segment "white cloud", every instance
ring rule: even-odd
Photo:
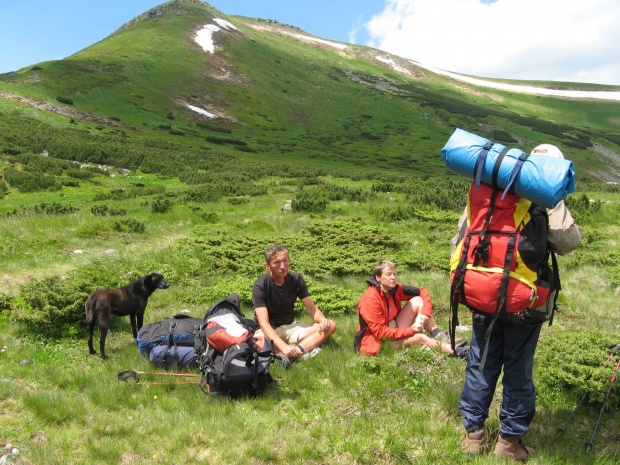
[[[386,0],[385,9],[364,25],[371,37],[370,46],[441,69],[484,77],[620,84],[620,0],[593,0],[577,2],[562,0],[498,0],[490,4],[475,0]]]

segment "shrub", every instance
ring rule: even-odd
[[[603,368],[605,362],[609,354],[608,346],[618,343],[612,336],[598,333],[589,327],[588,331],[570,331],[556,332],[551,336],[541,340],[536,355],[536,366],[543,367],[537,375],[538,392],[546,401],[552,401],[558,393],[579,400],[584,394],[589,393],[588,402],[601,404],[606,394],[607,388],[614,372],[615,358]],[[620,395],[619,390],[613,390],[607,407],[611,410],[620,406]]]
[[[292,210],[298,212],[306,212],[315,213],[324,212],[326,209],[328,201],[326,197],[317,193],[319,192],[302,191],[296,195],[296,198],[292,200],[291,206]]]
[[[74,104],[73,100],[70,99],[65,97],[59,96],[55,99],[58,101],[62,103],[64,103],[69,105],[73,105]]]
[[[9,185],[16,188],[21,192],[25,193],[40,190],[55,190],[60,189],[61,185],[55,176],[50,176],[40,173],[41,172],[30,173],[7,167],[4,171],[5,179]]]
[[[10,317],[23,323],[28,329],[37,333],[52,337],[61,337],[63,333],[63,325],[69,324],[74,325],[76,321],[84,318],[84,302],[96,286],[90,283],[68,279],[63,279],[58,276],[44,278],[40,280],[33,280],[20,287],[20,296],[11,300]]]
[[[200,122],[196,123],[198,127],[209,130],[213,132],[216,132],[229,134],[232,132],[230,129],[217,126],[216,125],[203,122]]]
[[[57,202],[43,202],[28,209],[24,209],[24,211],[32,210],[35,214],[57,215],[70,214],[79,211],[79,208],[68,205],[64,205]]]
[[[154,213],[165,213],[169,211],[173,206],[173,202],[168,199],[155,199],[151,205],[151,211]]]
[[[228,138],[224,138],[211,136],[209,136],[205,138],[209,142],[222,145],[227,144],[229,144],[237,146],[242,146],[247,145],[247,143],[241,140]]]
[[[69,179],[65,178],[60,180],[61,185],[67,187],[79,187],[79,181],[74,179]]]
[[[91,211],[94,215],[99,216],[124,216],[126,213],[126,209],[114,207],[108,204],[98,204],[91,207]]]
[[[73,169],[68,169],[66,172],[67,176],[77,179],[83,180],[87,180],[92,178],[95,174],[91,170]]]
[[[242,145],[235,145],[234,148],[239,151],[251,153],[256,153],[259,152],[255,149],[248,146]]]
[[[123,219],[119,221],[115,221],[112,227],[114,231],[125,233],[144,233],[146,229],[145,224],[141,222],[131,218]]]
[[[6,182],[4,181],[0,181],[0,197],[3,197],[8,194],[8,186]]]

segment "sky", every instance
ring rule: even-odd
[[[329,40],[369,46],[442,70],[490,78],[579,82],[620,85],[620,0],[293,0],[210,0],[209,4],[226,14],[272,19],[301,28],[308,33]],[[62,59],[106,37],[132,18],[164,2],[160,0],[0,0],[0,73],[12,71],[44,61]]]

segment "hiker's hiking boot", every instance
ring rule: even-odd
[[[501,434],[498,438],[494,453],[496,455],[506,458],[511,458],[520,461],[526,461],[529,455],[535,451],[531,448],[527,447],[523,444],[520,436],[501,437]]]
[[[465,445],[467,454],[471,456],[478,455],[488,452],[490,448],[487,442],[487,434],[485,428],[478,429],[480,430],[470,432],[466,432],[465,439]]]
[[[455,347],[454,355],[458,358],[468,359],[468,355],[469,347]]]
[[[276,355],[274,356],[276,365],[285,370],[289,368],[291,366],[291,362],[289,358],[285,355],[281,354],[282,355]]]
[[[449,333],[446,331],[442,331],[436,328],[430,335],[436,340],[450,344],[451,339]],[[461,338],[456,338],[455,343],[455,347],[464,347],[469,341],[465,338],[459,337]]]

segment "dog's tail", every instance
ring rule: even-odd
[[[94,313],[93,308],[95,307],[97,300],[98,299],[90,297],[86,300],[85,305],[85,319],[78,322],[82,325],[86,326],[92,323],[94,317]]]

